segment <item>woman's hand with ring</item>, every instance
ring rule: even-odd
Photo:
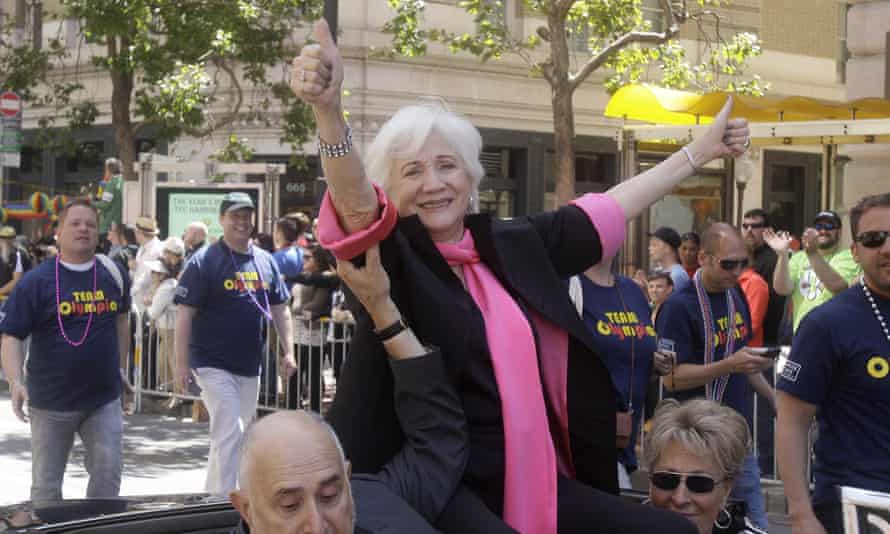
[[[296,96],[317,110],[335,110],[339,112],[343,78],[343,70],[342,59],[326,21],[322,19],[314,23],[313,30],[313,38],[317,43],[304,46],[299,55],[293,61],[292,65],[291,88]]]

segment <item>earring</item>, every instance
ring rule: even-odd
[[[732,524],[732,517],[725,507],[720,510],[715,521],[715,526],[720,529],[728,529]],[[721,518],[725,515],[725,523],[721,523]]]

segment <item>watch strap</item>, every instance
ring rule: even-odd
[[[394,323],[382,329],[374,331],[379,340],[383,342],[388,341],[408,328],[402,317]]]

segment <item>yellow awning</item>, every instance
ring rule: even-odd
[[[646,85],[630,85],[622,88],[612,96],[605,110],[605,116],[666,125],[684,125],[707,124],[722,107],[729,93],[723,92],[708,93],[704,95]],[[848,102],[837,102],[801,97],[779,97],[771,96],[757,97],[733,94],[734,103],[733,116],[744,117],[751,122],[763,122],[868,119],[879,119],[890,118],[890,101],[877,98],[869,98]]]

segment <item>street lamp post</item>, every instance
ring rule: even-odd
[[[753,169],[753,164],[747,152],[737,159],[737,163],[734,167],[735,175],[735,181],[738,192],[737,198],[736,227],[741,228],[744,193],[748,182],[750,181]]]

